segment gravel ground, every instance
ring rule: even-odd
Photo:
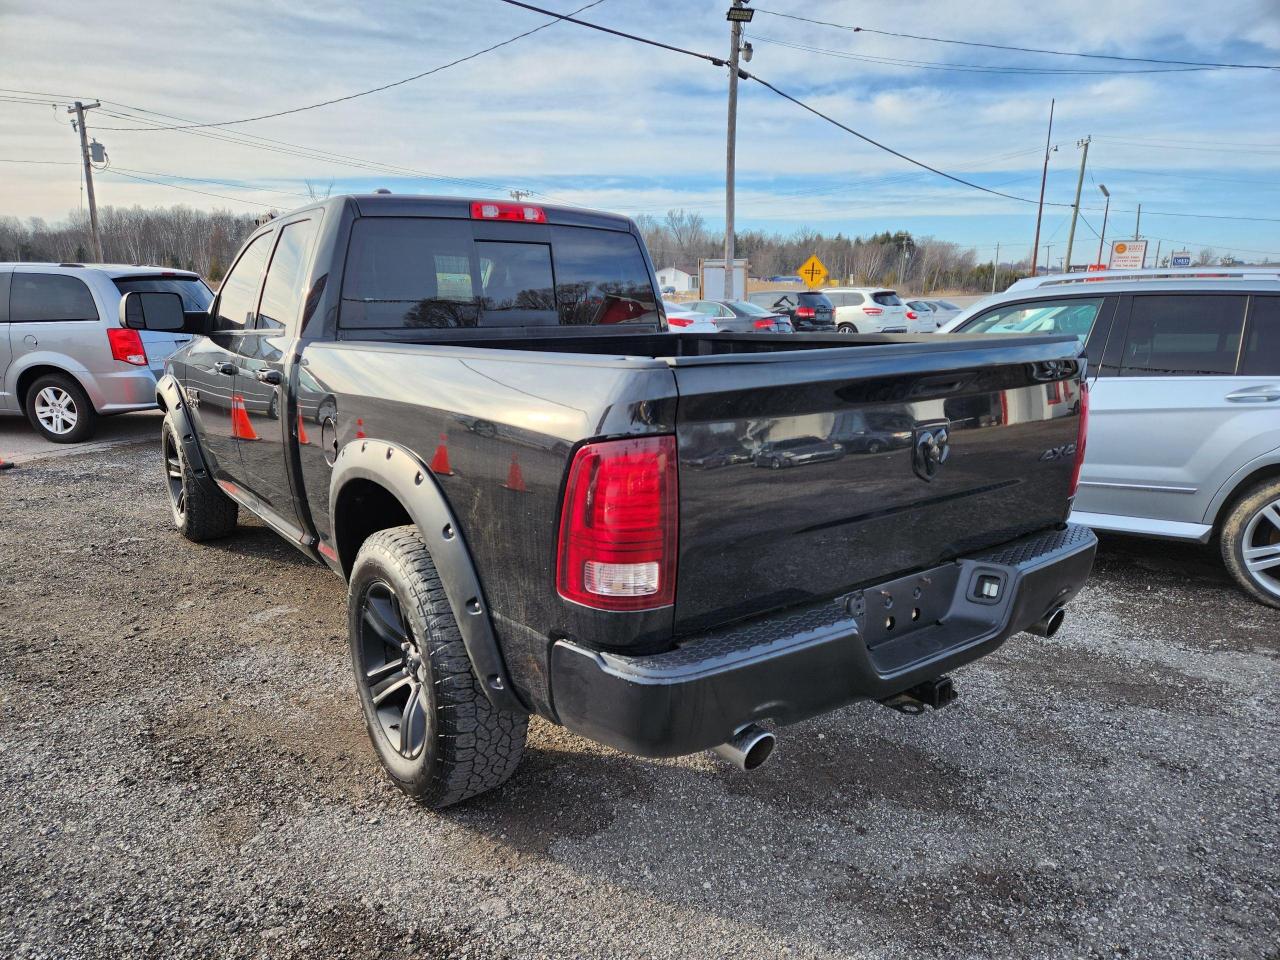
[[[735,957],[1280,957],[1280,725],[1276,717],[1280,616],[1235,592],[1207,549],[1116,540],[1105,543],[1093,580],[1053,640],[1022,636],[956,676],[962,698],[948,711],[912,719],[867,703],[784,730],[774,761],[746,776],[704,755],[664,762],[632,759],[535,721],[525,762],[509,786],[465,806],[434,814],[404,799],[381,777],[361,723],[345,650],[342,584],[254,522],[218,545],[192,546],[170,531],[152,444],[25,465],[0,477],[0,957]]]

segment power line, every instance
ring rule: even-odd
[[[1200,68],[1268,70],[1273,71],[1280,70],[1279,65],[1232,63],[1193,61],[1100,54],[1091,52],[1065,51],[917,35],[837,23],[759,8],[755,8],[758,13],[855,32],[863,32],[898,38],[1017,52],[1059,56],[1195,67]]]
[[[1141,69],[1063,69],[954,63],[896,58],[854,53],[776,39],[753,34],[752,40],[822,55],[855,61],[942,71],[1022,75],[1115,75],[1161,73],[1200,72],[1212,69],[1208,67],[1173,67]]]
[[[560,21],[553,20],[462,57],[414,75],[383,84],[375,87],[319,102],[260,115],[233,120],[155,127],[153,131],[223,127],[276,118],[333,105],[384,91],[422,79],[474,59],[555,25]],[[579,13],[605,2],[605,0],[593,0],[572,12]],[[120,130],[128,128],[97,127],[98,130]]]
[[[109,168],[105,172],[137,181],[149,183],[204,196],[252,205],[256,207],[261,208],[267,205],[259,201],[243,199],[180,186],[174,184],[122,172],[118,170]]]

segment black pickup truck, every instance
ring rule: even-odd
[[[1018,630],[1052,633],[1088,575],[1097,543],[1088,529],[1066,523],[1082,457],[1087,407],[1080,345],[1075,338],[673,334],[667,331],[652,265],[635,225],[626,218],[583,210],[457,199],[377,195],[334,198],[271,220],[246,242],[208,313],[185,314],[176,295],[132,292],[120,304],[123,326],[201,333],[170,359],[156,398],[166,413],[161,441],[174,523],[194,542],[231,534],[242,506],[348,583],[350,655],[371,740],[398,786],[437,807],[500,785],[519,763],[531,713],[632,754],[667,757],[713,748],[746,769],[763,762],[774,739],[759,723],[788,724],[867,697],[910,712],[942,706],[954,695],[947,672],[992,651]],[[792,440],[822,451],[774,470],[769,455]]]

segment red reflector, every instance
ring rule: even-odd
[[[1086,449],[1089,414],[1089,392],[1087,383],[1083,379],[1080,383],[1080,393],[1079,416],[1075,460],[1069,490],[1069,497],[1075,497],[1078,488]]]
[[[138,331],[132,328],[108,327],[107,333],[113,358],[133,365],[146,366],[148,362],[145,350]]]
[[[694,321],[692,318],[685,318],[668,316],[667,321],[670,326],[681,327],[687,327],[692,325]]]
[[[471,204],[471,218],[536,223],[546,223],[545,211],[541,207],[496,201],[476,201]]]
[[[797,307],[795,311],[795,317],[810,319],[816,317],[816,309],[812,307]]]
[[[657,608],[674,603],[677,536],[677,496],[676,443],[672,435],[591,443],[579,449],[571,464],[563,502],[557,554],[557,590],[563,598],[595,609],[624,611]]]
[[[873,316],[878,316],[883,314],[883,309],[878,307],[863,307],[863,311],[866,315]]]

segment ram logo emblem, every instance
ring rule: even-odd
[[[947,420],[918,426],[914,431],[913,454],[913,469],[920,478],[926,481],[932,481],[950,457],[950,426]]]

